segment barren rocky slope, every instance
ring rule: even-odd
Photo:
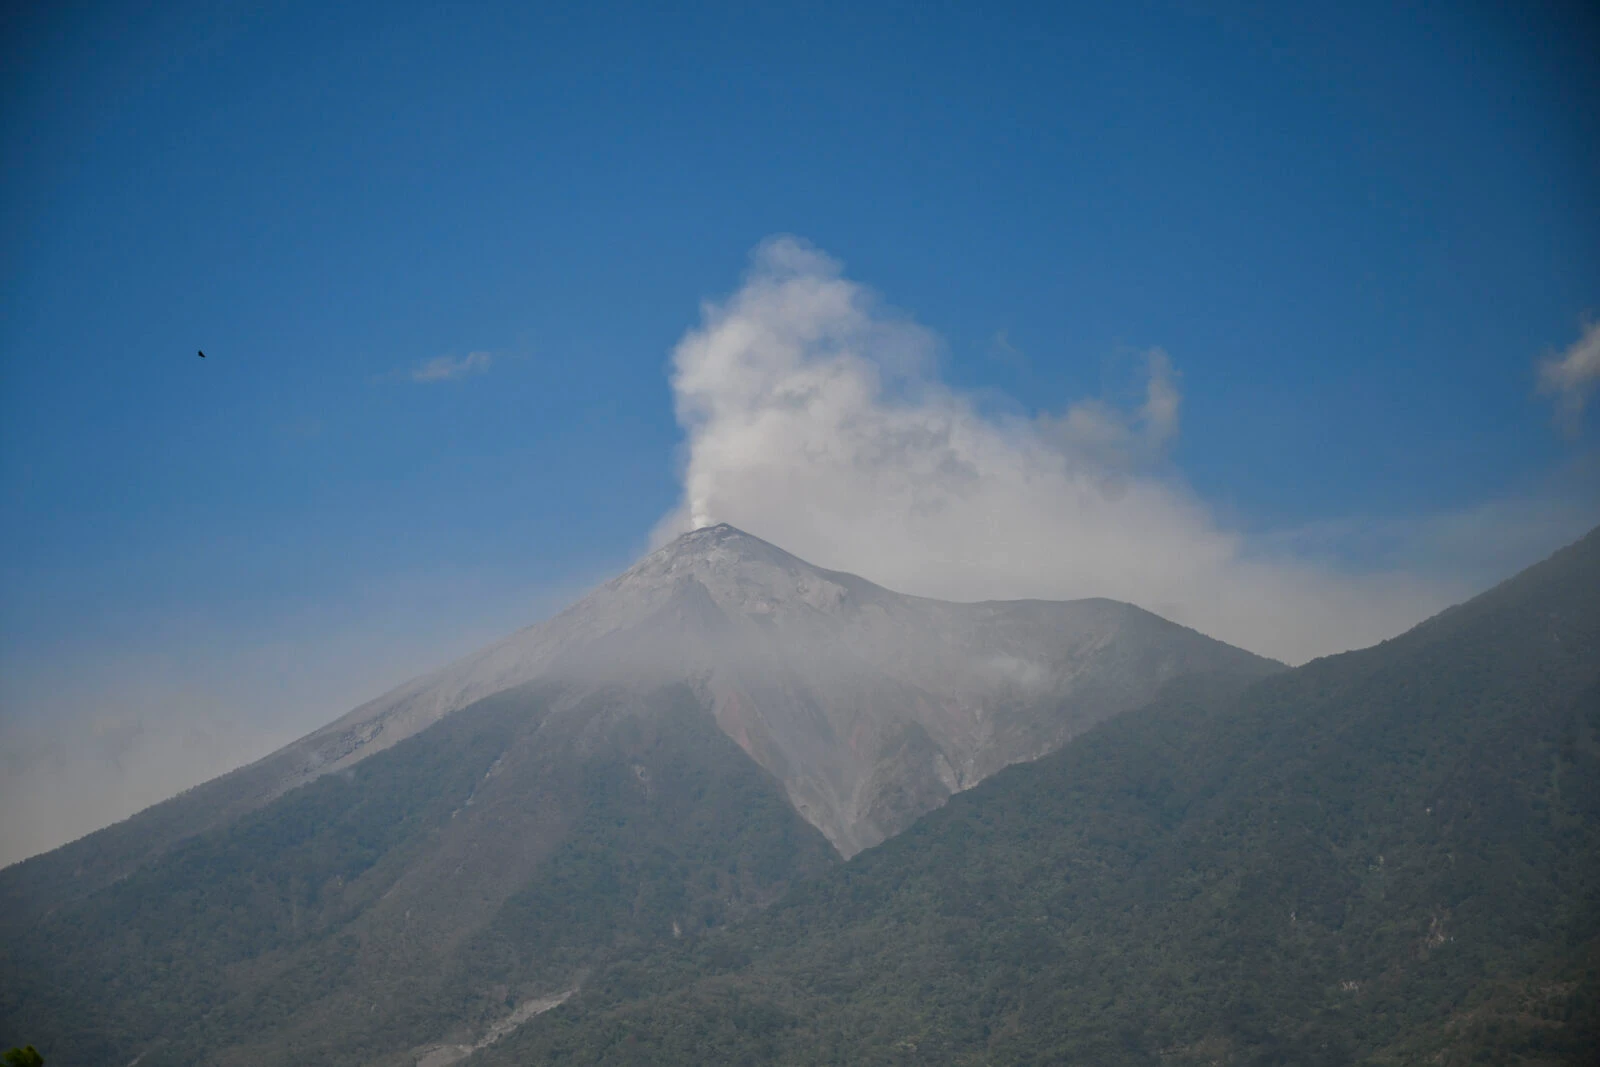
[[[292,747],[290,783],[355,762],[480,698],[538,678],[588,683],[624,678],[684,680],[705,697],[722,729],[783,784],[793,804],[847,856],[886,838],[947,797],[1009,764],[1043,755],[1089,724],[1147,701],[1167,680],[1184,673],[1213,670],[1258,677],[1279,666],[1123,603],[1109,601],[951,603],[896,594],[855,576],[822,570],[733,527],[721,525],[688,533],[557,616],[373,701]]]

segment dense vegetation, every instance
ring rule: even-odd
[[[685,689],[640,694],[598,693],[564,705],[560,691],[522,690],[491,698],[342,773],[324,777],[225,828],[206,833],[101,892],[66,904],[27,932],[0,943],[0,1039],[28,1035],[60,1066],[139,1062],[144,1067],[194,1063],[415,1062],[409,1048],[453,1035],[468,1039],[523,999],[567,988],[599,958],[728,922],[777,895],[790,879],[838,861],[825,840],[790,809],[773,780],[725,737]],[[585,725],[576,747],[539,744],[540,727],[555,714],[578,716]]]
[[[1227,683],[1176,687],[1154,706],[1107,723],[1051,757],[998,775],[885,844],[804,885],[754,921],[671,951],[638,952],[595,975],[576,998],[479,1056],[485,1063],[1088,1064],[1593,1064],[1600,1042],[1600,539],[1596,534],[1494,591],[1376,648],[1320,661],[1241,690]]]

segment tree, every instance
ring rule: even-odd
[[[43,1058],[33,1045],[28,1045],[24,1047],[14,1047],[4,1053],[0,1058],[6,1067],[43,1067],[44,1062]]]

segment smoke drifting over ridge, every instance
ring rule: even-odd
[[[655,530],[655,543],[712,522],[730,522],[822,566],[850,571],[900,591],[957,600],[1105,597],[1128,601],[1245,648],[1293,663],[1389,637],[1472,591],[1464,581],[1399,572],[1353,574],[1326,564],[1252,552],[1244,536],[1221,526],[1203,501],[1153,463],[1178,431],[1181,398],[1172,362],[1160,349],[1147,353],[1145,401],[1134,411],[1095,398],[1040,418],[992,417],[935,376],[936,337],[845,276],[839,263],[801,240],[780,236],[758,246],[742,288],[724,301],[704,305],[701,324],[684,336],[672,354],[672,388],[688,444],[681,503]]]

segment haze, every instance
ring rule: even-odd
[[[57,845],[284,744],[388,689],[544,617],[684,531],[724,521],[808,560],[910,594],[955,600],[1115,598],[1288,664],[1376,643],[1539,559],[1600,521],[1594,394],[1600,375],[1600,130],[1592,18],[1553,5],[1516,20],[1485,6],[1397,14],[1378,4],[1263,18],[1162,7],[1124,12],[895,13],[887,9],[436,11],[405,5],[245,9],[198,3],[143,14],[109,6],[7,15],[0,212],[7,236],[0,336],[0,865]]]

